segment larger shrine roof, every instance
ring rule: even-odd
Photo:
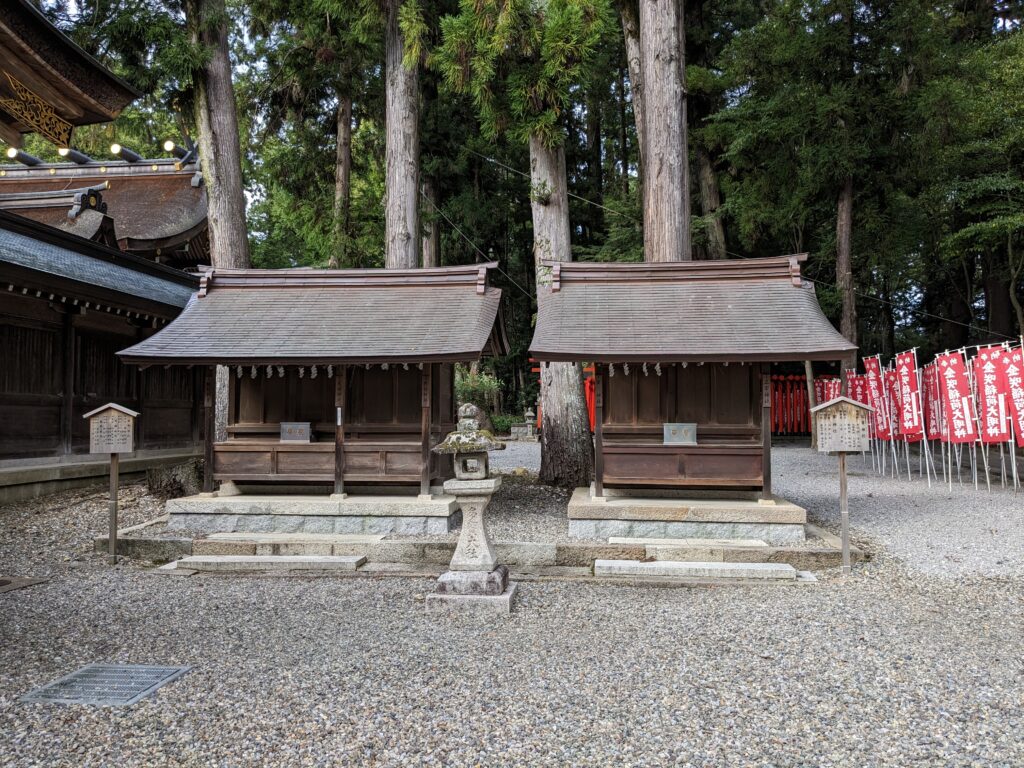
[[[501,291],[487,285],[487,272],[496,265],[492,263],[458,267],[406,270],[213,270],[207,273],[182,315],[157,334],[119,353],[123,360],[134,363],[259,365],[283,363],[295,365],[475,360],[483,353],[504,354],[507,350],[499,314]]]
[[[806,255],[776,258],[668,263],[552,263],[553,284],[538,289],[538,318],[530,353],[539,360],[617,362],[838,360],[853,355],[857,348],[836,331],[821,310],[812,287],[800,278],[799,264]]]
[[[205,184],[193,183],[197,170],[196,164],[183,165],[173,160],[163,159],[129,163],[123,161],[95,162],[83,165],[68,163],[32,167],[20,166],[0,166],[0,208],[89,239],[96,239],[101,218],[69,214],[73,207],[75,194],[84,190],[97,189],[105,212],[113,224],[115,236],[121,248],[130,252],[180,251],[188,246],[189,241],[205,235],[207,227],[207,201]]]
[[[27,274],[36,274],[44,281],[49,277],[71,282],[87,289],[93,287],[115,292],[130,300],[135,297],[174,308],[184,307],[198,284],[194,277],[180,271],[152,263],[144,259],[123,253],[4,212],[0,212],[0,266],[7,264]]]

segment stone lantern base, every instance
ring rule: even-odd
[[[508,581],[508,569],[501,564],[491,571],[448,571],[440,577],[434,591],[426,596],[426,607],[429,612],[469,612],[493,615],[509,615],[517,587],[516,583]]]
[[[472,480],[448,480],[444,486],[445,493],[455,496],[462,510],[463,521],[457,546],[448,571],[441,575],[433,592],[426,596],[427,611],[464,611],[503,615],[509,615],[517,584],[509,582],[507,567],[497,564],[496,556],[485,525],[483,513],[492,495],[500,485],[500,478]]]

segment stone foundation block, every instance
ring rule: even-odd
[[[435,590],[435,594],[480,595],[487,595],[494,596],[501,595],[506,590],[508,582],[508,570],[504,565],[500,565],[491,571],[448,571],[439,577]]]
[[[799,543],[805,540],[804,526],[800,524],[745,523],[688,522],[665,522],[660,537],[671,538],[757,539],[775,546]],[[638,531],[638,521],[632,520],[577,520],[569,519],[569,537],[584,539],[607,539],[611,537],[630,538],[644,538]],[[650,525],[641,521],[640,526]]]
[[[474,595],[430,593],[426,597],[426,610],[431,613],[463,613],[472,615],[491,616],[506,616],[511,614],[512,604],[518,585],[514,582],[510,582],[504,592],[499,595]]]

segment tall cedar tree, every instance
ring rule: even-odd
[[[643,184],[644,250],[645,260],[653,262],[689,261],[691,257],[689,168],[687,133],[687,111],[685,77],[685,28],[683,16],[683,3],[679,0],[639,0],[639,39],[640,75],[646,87],[643,96]]]
[[[610,28],[611,6],[601,0],[553,0],[542,5],[526,0],[462,0],[459,14],[442,19],[443,42],[436,59],[449,89],[470,95],[479,113],[485,135],[491,137],[503,132],[529,145],[535,267],[538,290],[551,283],[551,269],[545,262],[571,260],[570,228],[562,119],[574,87],[581,83],[605,32]],[[554,363],[541,367],[542,446],[540,479],[552,484],[570,487],[588,485],[593,469],[592,445],[584,395],[582,371],[578,364]]]
[[[198,130],[204,182],[207,187],[209,231],[212,263],[216,267],[246,268],[250,266],[249,246],[246,225],[239,133],[228,43],[228,20],[224,0],[185,0],[186,22],[192,44],[205,50],[205,63],[193,74],[195,121]]]

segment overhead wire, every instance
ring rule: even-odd
[[[482,249],[461,230],[428,196],[421,195],[441,217],[484,259],[488,262],[492,257],[484,253]],[[498,264],[497,269],[509,282],[521,291],[525,295],[532,300],[534,296],[526,290],[518,283]]]
[[[891,306],[902,311],[908,311],[924,317],[927,317],[970,329],[980,333],[1013,341],[1018,337],[1009,336],[983,328],[939,315],[920,309],[904,306],[880,297],[855,290],[855,295]],[[476,151],[468,147],[463,147],[467,151],[508,171],[529,179],[529,174],[510,166],[494,158]],[[636,222],[636,219],[625,212],[616,210],[568,191],[568,196],[608,212],[623,216]],[[428,197],[427,199],[435,210],[480,254],[485,255]],[[801,276],[810,282],[832,288],[837,289],[836,283]],[[529,297],[533,297],[514,281],[499,265],[499,271]],[[743,259],[754,259],[760,257],[748,256],[727,251],[725,252],[732,257]]]

